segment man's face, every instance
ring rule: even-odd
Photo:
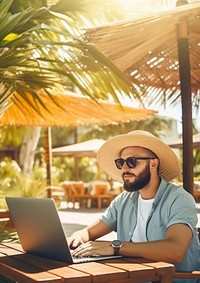
[[[124,183],[124,188],[125,190],[130,192],[135,191],[137,191],[145,187],[149,183],[151,179],[150,164],[150,160],[137,160],[136,162],[136,166],[133,168],[129,168],[125,162],[121,170],[122,176]],[[123,149],[121,153],[121,158],[126,159],[129,157],[136,157],[134,158],[141,157],[152,157],[152,156],[149,151],[143,148],[139,147],[128,147],[124,149]]]

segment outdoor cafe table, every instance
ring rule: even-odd
[[[8,243],[0,243],[0,274],[19,283],[34,283],[38,282],[49,283],[98,283],[102,282],[111,283],[129,283],[151,281],[165,283],[170,283],[174,271],[174,267],[172,264],[161,262],[155,262],[140,258],[124,258],[95,262],[75,264],[67,264],[63,262],[54,260],[47,258],[31,255],[23,252],[20,244],[16,242],[10,242]]]

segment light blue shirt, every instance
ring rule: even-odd
[[[164,240],[167,228],[173,224],[181,223],[186,224],[190,227],[193,233],[193,237],[185,256],[182,262],[178,264],[174,264],[177,271],[185,271],[200,270],[200,247],[198,238],[197,223],[197,210],[195,200],[187,191],[180,187],[171,183],[167,183],[163,178],[161,182],[154,200],[148,219],[147,218],[146,233],[147,241]],[[106,209],[101,218],[103,222],[107,224],[113,231],[117,232],[118,239],[122,241],[131,241],[132,236],[137,222],[137,203],[139,192],[128,192],[124,191],[114,199],[109,207]],[[183,283],[194,283],[198,280],[187,279],[189,280],[184,280],[174,279],[174,283],[180,282]]]

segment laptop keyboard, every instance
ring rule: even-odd
[[[74,263],[81,263],[94,261],[98,260],[102,260],[102,256],[85,256],[81,257],[72,257]]]

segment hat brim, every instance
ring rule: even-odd
[[[127,147],[133,146],[137,146],[146,148],[150,150],[156,154],[160,161],[159,169],[158,172],[159,176],[163,178],[167,182],[181,175],[181,166],[179,161],[176,155],[168,145],[163,142],[159,139],[147,132],[139,131],[135,131],[127,134],[119,135],[112,138],[105,142],[99,150],[97,154],[97,159],[99,164],[108,175],[115,180],[122,182],[122,178],[120,170],[116,168],[114,160],[120,157],[121,150]]]

